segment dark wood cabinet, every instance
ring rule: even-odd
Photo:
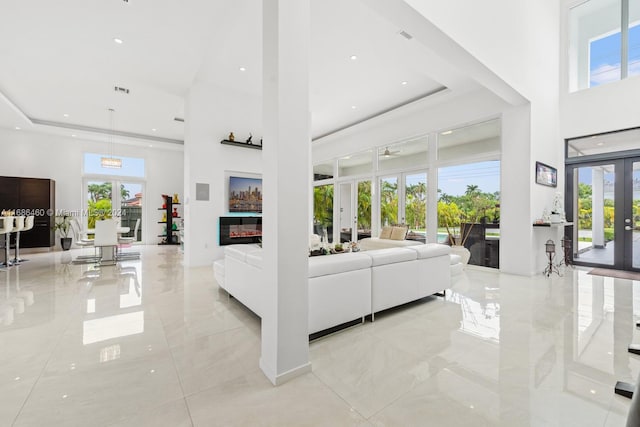
[[[50,179],[10,177],[0,177],[0,210],[16,210],[17,215],[31,213],[35,214],[33,230],[21,233],[20,248],[51,247],[55,246],[55,232],[53,228],[55,220],[55,181]]]
[[[474,265],[490,267],[495,268],[499,268],[499,224],[489,223],[484,224],[480,223],[471,224],[467,223],[462,226],[464,236],[468,231],[469,235],[464,245],[470,252],[469,264]]]

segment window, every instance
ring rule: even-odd
[[[571,92],[620,80],[632,75],[640,74],[640,6],[638,0],[589,0],[569,9],[569,88]]]
[[[99,175],[122,176],[145,178],[145,160],[142,158],[137,158],[117,156],[112,156],[104,154],[92,153],[84,153],[84,174],[89,175]],[[122,162],[122,168],[105,168],[101,166],[101,157],[112,157],[120,159]]]
[[[317,164],[313,166],[313,171],[314,181],[319,181],[329,179],[333,179],[334,175],[333,169],[334,167],[334,161],[329,161],[323,163]]]
[[[366,151],[346,156],[338,159],[338,176],[341,177],[361,175],[371,174],[373,169],[372,154],[372,150],[368,150]]]

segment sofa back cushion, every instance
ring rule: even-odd
[[[393,228],[392,226],[391,234],[389,238],[392,240],[404,240],[406,236],[408,231],[408,227],[406,226],[394,226]]]
[[[382,229],[382,230],[379,237],[381,239],[390,239],[391,237],[393,227],[389,226],[384,226]]]

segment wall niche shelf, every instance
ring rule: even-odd
[[[221,141],[221,144],[227,145],[231,145],[241,147],[250,148],[255,149],[262,150],[262,145],[254,144],[250,142],[240,141],[233,141],[226,139],[225,139]]]

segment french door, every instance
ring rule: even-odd
[[[573,260],[577,265],[599,266],[618,269],[640,271],[640,157],[589,162],[567,165],[567,218],[574,224],[572,228]]]
[[[100,179],[86,178],[84,182],[85,205],[87,209],[86,222],[87,228],[94,228],[96,221],[115,217],[119,219],[121,226],[130,228],[130,232],[122,236],[135,237],[135,241],[141,241],[143,226],[143,203],[144,183],[131,180],[109,179]],[[135,228],[138,219],[140,219],[140,225],[137,231],[138,235],[134,236]]]
[[[340,242],[355,241],[371,236],[372,210],[372,195],[371,180],[364,180],[344,182],[339,184],[339,208]]]

